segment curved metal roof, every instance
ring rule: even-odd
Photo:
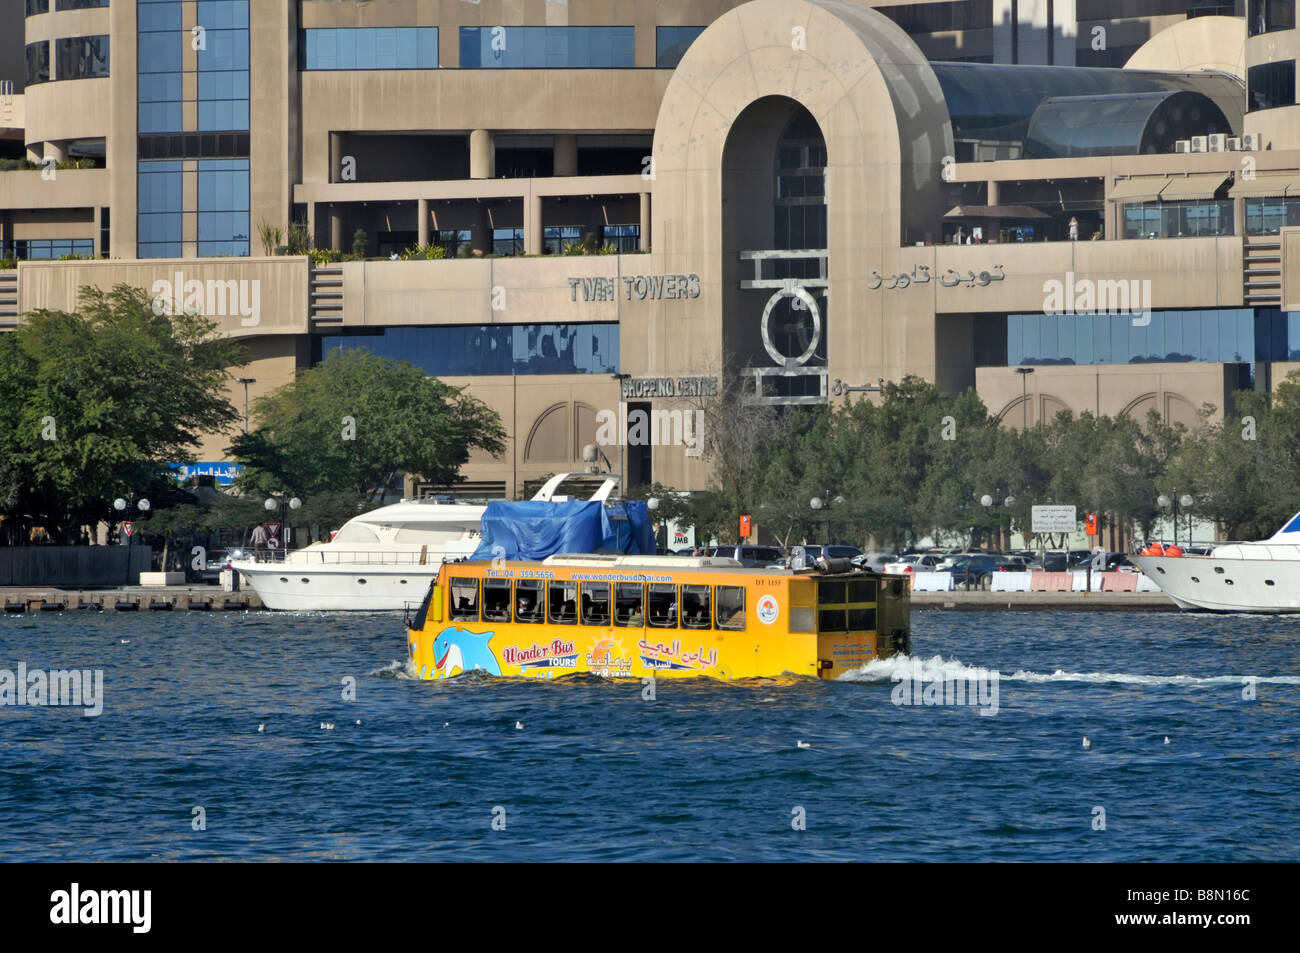
[[[1051,97],[1042,101],[1031,116],[1024,140],[1025,157],[1054,158],[1106,155],[1172,153],[1176,140],[1213,132],[1227,132],[1230,126],[1221,109],[1204,94],[1188,91],[1164,91],[1090,96]]]
[[[1218,132],[1240,134],[1245,105],[1244,88],[1235,77],[1211,71],[1167,72],[1098,68],[935,62],[931,64],[942,90],[952,123],[954,138],[1025,142],[1033,115],[1046,100],[1072,100],[1072,105],[1054,110],[1052,118],[1059,134],[1066,111],[1091,108],[1087,103],[1103,97],[1128,97],[1130,101],[1111,100],[1106,106],[1129,125],[1130,140],[1135,119],[1149,101],[1138,98],[1143,94],[1197,93],[1214,103],[1227,128],[1208,128],[1215,117],[1206,117],[1204,127],[1191,134]],[[1092,130],[1098,138],[1098,150],[1107,134],[1099,126]],[[1094,151],[1074,154],[1112,154]]]

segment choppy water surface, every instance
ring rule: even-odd
[[[675,860],[692,859],[1051,860],[1300,860],[1300,728],[1300,619],[1109,613],[948,613],[914,612],[914,655],[928,674],[960,675],[981,667],[1000,672],[997,715],[983,717],[975,707],[895,705],[892,673],[912,670],[912,660],[878,665],[837,683],[795,678],[734,683],[659,680],[654,701],[643,700],[642,684],[581,677],[539,683],[467,677],[434,684],[404,677],[402,623],[399,615],[104,613],[0,617],[0,669],[100,668],[104,674],[104,713],[90,719],[71,709],[0,707],[0,856],[12,860],[380,859]],[[1242,700],[1246,676],[1258,677],[1254,701]],[[342,699],[348,677],[355,679],[356,701]],[[195,807],[202,807],[207,830],[195,831]]]

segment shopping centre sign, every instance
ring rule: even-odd
[[[626,378],[621,381],[621,397],[625,400],[629,398],[718,396],[718,377],[673,377],[653,378]]]
[[[615,300],[620,281],[624,300],[653,300],[698,298],[700,294],[700,279],[698,274],[667,274],[622,276],[618,278],[601,276],[568,278],[572,301],[578,301],[580,293],[582,302]]]

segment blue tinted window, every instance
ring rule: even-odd
[[[656,30],[656,66],[660,68],[676,68],[691,43],[706,29],[698,26],[677,26],[661,27]]]
[[[1188,309],[1151,312],[1136,318],[1129,314],[1013,314],[1007,316],[1007,365],[1063,364],[1067,365],[1184,362],[1239,363],[1260,360],[1287,360],[1290,325],[1276,312],[1251,309]]]
[[[51,260],[74,254],[85,256],[93,255],[94,247],[93,239],[30,239],[14,241],[12,247],[4,249],[3,257],[11,256],[21,260]]]
[[[27,44],[25,48],[26,62],[26,85],[30,86],[50,81],[49,41],[39,41],[34,43]]]
[[[99,35],[98,36],[66,37],[55,40],[56,73],[54,78],[58,80],[100,77],[109,76],[109,35]]]
[[[438,67],[438,29],[433,27],[308,29],[302,31],[300,68],[307,70],[397,69],[433,69]]]
[[[323,359],[338,348],[365,348],[380,356],[396,360],[407,360],[433,376],[472,376],[542,374],[606,374],[618,372],[619,338],[617,323],[592,324],[551,324],[498,326],[394,327],[375,333],[332,335],[322,337],[321,354]]]
[[[183,195],[182,163],[178,161],[143,161],[138,164],[137,193],[137,254],[142,258],[181,257]]]
[[[249,161],[245,159],[232,160],[203,160],[198,163],[198,253],[200,257],[223,255],[247,256],[250,252],[250,220]]]
[[[460,27],[460,68],[630,68],[635,66],[634,28],[630,26],[560,27],[530,26]]]
[[[182,104],[183,95],[182,74],[184,45],[190,41],[190,35],[182,30],[182,9],[179,0],[138,0],[137,9],[138,133],[178,132],[182,130],[183,119]]]

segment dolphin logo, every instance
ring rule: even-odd
[[[433,642],[434,665],[431,674],[433,678],[448,678],[457,670],[461,671],[482,670],[494,675],[501,675],[500,665],[489,645],[493,632],[479,634],[450,627],[441,631]]]

